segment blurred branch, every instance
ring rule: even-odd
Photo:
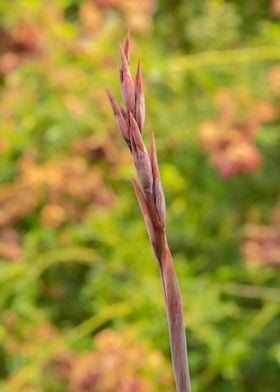
[[[76,247],[64,248],[51,251],[39,256],[37,259],[36,276],[38,276],[44,272],[48,268],[52,265],[57,263],[61,263],[74,262],[82,264],[89,266],[92,266],[96,260],[97,255],[91,248],[81,247]]]
[[[272,60],[280,60],[280,48],[273,46],[263,46],[265,47],[241,48],[229,50],[217,51],[208,51],[200,53],[190,55],[174,57],[168,61],[168,68],[173,72],[178,72],[188,70],[193,68],[209,66],[216,65],[231,65],[240,63],[257,62]]]
[[[92,316],[83,322],[75,328],[71,330],[67,337],[71,344],[77,341],[90,334],[99,328],[104,324],[109,321],[117,317],[125,315],[131,311],[131,306],[127,303],[122,303],[118,304],[114,304],[103,308],[99,313]]]
[[[250,285],[235,283],[227,283],[222,289],[223,292],[234,296],[245,298],[254,299],[258,299],[271,301],[280,302],[280,290],[278,289]]]
[[[90,267],[96,262],[97,258],[96,253],[90,248],[82,247],[76,246],[78,247],[72,247],[52,250],[44,254],[33,257],[29,264],[28,261],[19,264],[12,267],[9,277],[5,279],[5,283],[3,283],[0,292],[0,303],[3,303],[11,295],[23,293],[27,286],[38,279],[38,278],[46,269],[55,264],[60,263],[67,263],[72,262],[86,265]]]

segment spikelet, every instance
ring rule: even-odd
[[[109,89],[106,89],[107,93],[111,106],[116,121],[120,131],[126,143],[130,145],[130,141],[129,130],[127,122],[124,111],[123,110],[114,98]]]
[[[145,119],[145,103],[143,87],[142,76],[140,61],[138,61],[138,63],[135,82],[135,117],[141,133],[143,132]]]
[[[132,182],[136,195],[142,214],[144,218],[147,230],[149,235],[150,241],[154,250],[156,249],[156,240],[153,225],[149,211],[146,203],[145,198],[140,186],[137,181],[133,178],[132,177]]]
[[[126,55],[121,45],[120,44],[121,62],[120,72],[121,88],[122,96],[127,112],[127,113],[132,112],[132,114],[135,110],[135,95],[134,84],[131,75]]]
[[[151,163],[153,178],[153,184],[154,198],[157,211],[160,223],[161,223],[163,227],[165,225],[166,217],[166,209],[165,198],[162,186],[161,181],[158,165],[156,149],[154,134],[152,134],[150,142],[150,155]]]

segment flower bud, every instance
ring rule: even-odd
[[[152,193],[153,183],[153,178],[151,164],[149,156],[145,146],[138,126],[134,118],[130,112],[130,132],[132,152],[133,157],[138,176],[143,189],[144,193],[148,192]]]
[[[124,139],[129,146],[130,146],[130,140],[128,127],[126,119],[122,109],[112,95],[109,89],[105,89],[107,90],[107,94],[112,108],[113,113],[120,131]]]
[[[127,61],[128,65],[130,62],[130,31],[128,31],[126,38],[124,42],[124,51]]]
[[[135,109],[135,94],[133,81],[131,75],[127,58],[122,47],[120,45],[121,59],[120,75],[121,85],[121,89],[123,100],[125,104],[128,113],[130,111],[133,113]]]
[[[148,153],[146,152],[139,152],[134,160],[135,165],[139,179],[140,182],[142,186],[144,193],[152,193],[152,189],[153,183],[152,174]]]
[[[138,62],[137,73],[136,71],[135,90],[135,117],[141,133],[142,133],[144,128],[145,114],[145,102],[144,95],[142,78],[141,67],[140,62]]]
[[[163,226],[165,225],[166,215],[166,207],[164,194],[163,189],[161,183],[160,175],[158,166],[156,148],[155,143],[154,136],[152,133],[150,144],[150,156],[153,178],[153,187],[154,199],[158,215],[160,221]]]
[[[154,250],[156,249],[156,244],[154,228],[152,222],[145,198],[141,189],[141,188],[138,183],[134,178],[132,178],[132,182],[136,195],[142,214],[145,220],[146,227],[149,235],[150,241]]]
[[[129,123],[130,135],[133,136],[133,140],[135,145],[136,148],[137,146],[137,150],[146,151],[146,148],[142,138],[142,136],[137,123],[134,117],[130,111],[129,116]]]
[[[160,179],[159,178],[155,178],[157,179],[154,179],[154,191],[155,203],[159,219],[159,220],[163,227],[165,225],[166,217],[166,207],[164,194]]]

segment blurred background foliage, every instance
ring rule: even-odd
[[[14,0],[0,2],[0,259],[0,389],[4,392],[139,392],[174,391],[170,360],[166,319],[158,271],[130,182],[134,170],[128,153],[117,132],[104,90],[108,84],[119,98],[118,73],[118,42],[122,41],[128,28],[132,31],[133,68],[141,57],[145,82],[147,112],[146,141],[151,131],[155,131],[168,212],[168,233],[182,290],[187,330],[193,390],[214,392],[277,391],[280,383],[280,300],[279,277],[280,255],[280,23],[280,0],[200,0]]]

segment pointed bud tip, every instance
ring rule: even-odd
[[[112,109],[114,114],[116,114],[114,115],[120,114],[120,107],[119,105],[113,96],[109,88],[106,87],[106,92]]]
[[[130,176],[132,177],[130,178],[132,183],[134,187],[134,188],[138,188],[141,189],[139,184],[138,183],[138,182],[134,176]]]
[[[147,214],[148,212],[148,211],[145,199],[143,193],[142,189],[138,181],[132,176],[131,179],[132,184],[134,188],[138,201],[143,214]]]
[[[130,55],[129,57],[130,45],[131,42],[130,37],[130,30],[128,30],[126,37],[124,41],[124,52],[126,56],[128,63],[129,63],[130,58],[129,60]]]
[[[152,169],[154,179],[155,178],[160,178],[160,175],[158,166],[157,155],[156,146],[155,142],[154,133],[151,134],[150,143],[150,157]]]
[[[111,106],[114,112],[114,99],[112,94],[109,88],[107,87],[105,87],[106,93],[109,100]]]
[[[139,134],[140,132],[140,131],[137,123],[131,111],[129,113],[129,118],[132,130],[133,131],[134,131],[133,133],[137,132],[137,130]]]
[[[124,49],[121,43],[119,43],[119,46],[121,58],[123,65],[127,66],[128,68],[128,62],[126,54]]]
[[[132,139],[134,143],[136,148],[142,151],[145,151],[145,147],[141,134],[139,127],[134,117],[131,112],[129,112],[130,128],[131,133],[130,134]]]
[[[140,60],[138,60],[136,75],[136,79],[135,83],[137,87],[141,90],[143,90],[143,86],[142,73]]]
[[[106,92],[108,97],[111,98],[112,96],[112,94],[110,90],[107,86],[105,86],[105,90]]]

